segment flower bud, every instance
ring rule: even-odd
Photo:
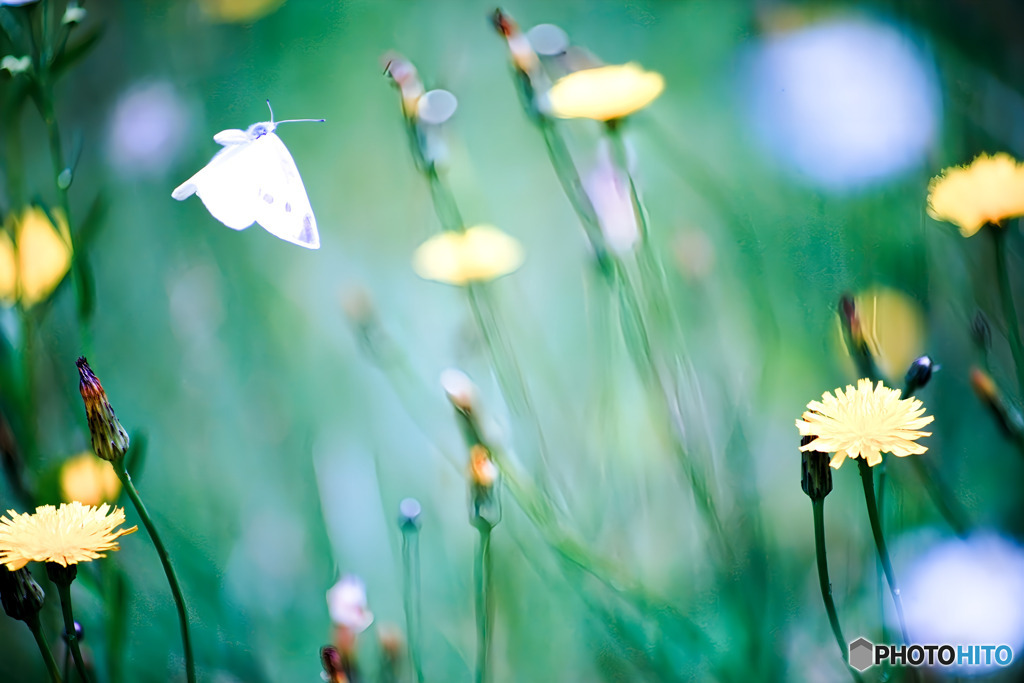
[[[934,371],[939,369],[941,366],[935,365],[929,356],[925,355],[914,360],[907,372],[905,378],[906,391],[909,396],[927,385]]]
[[[991,347],[991,329],[986,316],[979,310],[972,320],[971,325],[971,335],[974,342],[982,352],[988,352]]]
[[[99,380],[92,371],[85,357],[80,357],[76,362],[80,375],[80,392],[85,406],[93,452],[102,459],[112,462],[120,462],[129,448],[129,437],[117,418]]]
[[[833,486],[831,469],[829,465],[830,455],[819,451],[801,451],[802,461],[802,476],[801,485],[803,490],[813,501],[822,500],[832,491]],[[818,437],[809,434],[801,439],[801,446],[806,446]]]
[[[45,595],[43,590],[36,582],[26,567],[11,572],[4,566],[0,564],[0,599],[4,610],[9,617],[23,621],[33,620],[43,606]]]

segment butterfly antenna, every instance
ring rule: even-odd
[[[297,122],[325,122],[327,119],[322,118],[320,119],[300,119],[284,120],[276,122],[277,126],[284,123]]]
[[[268,108],[270,111],[271,119],[271,123],[274,123],[274,116],[272,108],[269,99],[266,100],[266,101]]]

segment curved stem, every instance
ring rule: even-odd
[[[143,524],[147,531],[159,556],[171,590],[176,607],[179,620],[184,652],[186,674],[188,683],[196,683],[195,666],[192,649],[187,611],[178,580],[165,547],[155,527],[145,506],[132,482],[125,466],[125,461],[123,457],[120,461],[113,463],[114,470],[137,511]]]
[[[819,581],[822,597],[832,631],[844,661],[847,665],[855,681],[862,683],[863,679],[857,671],[849,667],[848,654],[848,645],[840,626],[837,611],[832,594],[828,571],[824,531],[824,521],[823,512],[824,498],[812,501],[816,558]]]
[[[863,458],[858,458],[868,514],[877,553],[889,586],[891,595],[894,602],[904,644],[909,643],[909,639],[905,624],[902,601],[899,589],[896,583],[894,572],[886,546],[878,513],[872,469]]]
[[[33,614],[24,619],[26,624],[32,633],[42,656],[50,677],[51,683],[62,683],[62,679],[58,668],[47,642],[42,634],[38,616],[38,614]]]
[[[485,522],[481,522],[477,525],[480,537],[475,560],[475,605],[477,628],[477,646],[476,669],[474,679],[476,683],[484,683],[489,680],[488,669],[488,659],[491,637],[491,626],[493,611],[491,592],[491,575],[490,542],[491,526]]]
[[[75,627],[75,623],[73,615],[70,591],[70,582],[55,581],[61,605],[64,622],[66,639],[78,673],[86,683],[91,683],[92,679],[88,674],[81,652]]]
[[[1019,392],[1024,393],[1024,345],[1022,341],[1019,322],[1014,302],[1008,270],[1007,231],[1004,227],[989,225],[989,232],[993,237],[995,245],[996,266],[999,294],[1009,338],[1017,379]]]

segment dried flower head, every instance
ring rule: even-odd
[[[108,400],[100,381],[92,371],[85,357],[80,357],[76,362],[80,375],[80,391],[85,407],[91,438],[92,448],[96,455],[110,462],[118,462],[123,458],[129,446],[129,436],[119,422]]]
[[[981,154],[969,165],[944,169],[942,173],[931,180],[928,190],[928,214],[935,219],[950,222],[958,226],[963,237],[970,237],[986,224],[1002,225],[1007,219],[1024,215],[1024,166],[1005,153],[999,153],[993,156]]]
[[[899,390],[888,389],[880,381],[875,388],[869,379],[859,379],[856,389],[851,385],[836,389],[834,394],[825,391],[821,401],[811,401],[801,419],[795,422],[801,436],[816,436],[814,440],[801,446],[801,452],[814,450],[834,453],[830,466],[838,469],[847,457],[864,458],[870,467],[881,463],[883,451],[900,457],[927,452],[927,447],[917,443],[917,439],[932,433],[918,431],[934,420],[933,416],[924,416],[925,409],[920,401],[914,398],[901,399]]]
[[[117,538],[137,530],[136,526],[126,529],[118,529],[125,521],[124,509],[103,505],[97,508],[74,502],[57,507],[50,505],[37,507],[35,513],[18,513],[9,509],[6,516],[0,517],[0,561],[13,571],[19,569],[31,561],[54,563],[66,566],[105,557],[105,551],[118,550]]]
[[[53,225],[44,210],[32,206],[9,224],[9,229],[14,236],[14,242],[8,232],[0,232],[0,300],[9,302],[20,301],[26,308],[46,299],[66,275],[70,267],[72,255],[66,219],[58,209],[51,212],[58,225]]]
[[[580,70],[563,77],[554,84],[547,95],[550,113],[559,118],[585,118],[606,121],[622,118],[647,106],[664,91],[664,79],[659,73],[645,71],[638,64],[630,63],[623,65],[612,65]]]
[[[426,279],[461,286],[474,282],[489,281],[513,272],[523,263],[523,251],[519,242],[497,228],[489,225],[477,225],[462,232],[454,231],[445,231],[429,239],[416,250],[413,259],[413,267],[417,274]]]

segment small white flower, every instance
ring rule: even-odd
[[[19,58],[9,55],[0,59],[0,70],[7,70],[13,75],[18,75],[27,72],[31,67],[31,60],[27,55]]]
[[[451,402],[463,410],[472,409],[477,399],[477,388],[471,379],[463,372],[454,368],[448,368],[441,373],[440,380],[443,389]]]
[[[81,23],[86,18],[87,14],[86,10],[79,6],[77,2],[73,1],[68,4],[61,23],[67,25]]]
[[[367,608],[367,599],[365,586],[361,579],[353,575],[346,575],[327,592],[326,596],[330,617],[336,625],[345,627],[357,633],[363,632],[373,621],[373,615]]]

